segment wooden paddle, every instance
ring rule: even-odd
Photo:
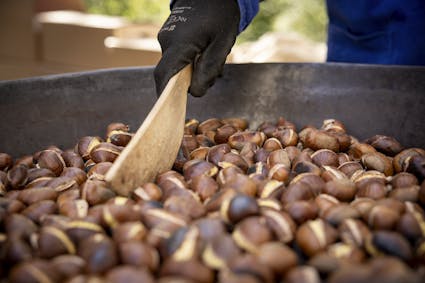
[[[129,143],[117,158],[105,177],[106,180],[116,193],[123,196],[127,196],[139,186],[147,182],[154,181],[158,173],[171,169],[178,152],[183,137],[186,112],[187,94],[190,83],[192,70],[190,65],[188,65],[173,77],[170,80],[159,98],[146,118]]]

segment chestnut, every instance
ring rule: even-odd
[[[372,235],[368,240],[366,244],[367,251],[373,256],[377,256],[381,254],[381,253],[394,256],[399,258],[405,261],[409,261],[412,259],[413,255],[412,249],[409,244],[407,240],[397,232],[387,231],[375,231]]]
[[[118,225],[113,228],[112,232],[114,241],[117,243],[127,242],[132,241],[141,241],[145,239],[147,232],[147,231],[144,225],[140,222],[126,222]]]
[[[105,176],[109,170],[112,166],[112,162],[109,162],[105,161],[107,162],[102,162],[95,164],[89,169],[87,173],[87,177],[92,180],[94,179],[101,180],[101,181],[105,180]]]
[[[366,140],[365,143],[369,144],[374,147],[377,151],[381,152],[386,155],[390,156],[394,156],[403,150],[402,146],[395,138],[383,135],[374,135]]]
[[[165,260],[162,265],[160,271],[160,277],[171,276],[178,276],[193,281],[191,282],[208,283],[212,283],[214,280],[214,275],[213,270],[207,267],[197,259],[193,259],[186,261],[177,261],[171,258]],[[192,271],[196,270],[196,272]]]
[[[106,129],[106,136],[111,135],[109,134],[113,131],[120,131],[129,132],[130,130],[130,129],[129,125],[125,124],[121,122],[113,122],[109,124],[108,125]]]
[[[46,226],[41,229],[38,239],[38,249],[40,253],[40,257],[49,258],[55,257],[62,254],[76,254],[76,248],[74,244],[65,232],[57,228],[53,227]]]
[[[283,149],[282,143],[278,139],[274,137],[275,138],[269,138],[266,140],[265,141],[262,148],[270,152],[281,149]]]
[[[219,269],[219,270],[227,268],[231,260],[241,255],[242,252],[237,245],[231,236],[224,233],[215,237],[209,241],[202,253],[202,259],[205,264],[209,267],[215,269]]]
[[[233,148],[239,150],[241,150],[246,143],[253,143],[261,147],[266,139],[266,135],[264,133],[255,131],[245,131],[243,132],[237,132],[232,135],[228,138],[228,144]]]
[[[284,205],[288,204],[295,201],[304,200],[309,200],[314,199],[316,195],[308,184],[300,182],[296,183],[291,182],[289,186],[287,188],[283,193],[281,197],[281,200]]]
[[[356,194],[357,190],[357,189],[353,182],[347,179],[336,179],[338,180],[333,180],[326,183],[322,190],[322,193],[328,194],[334,197],[343,202],[348,202],[352,200]]]
[[[314,283],[319,283],[321,282],[320,277],[318,272],[314,267],[301,265],[296,267],[292,269],[286,274],[284,278],[284,282],[293,283],[299,282]]]
[[[219,119],[215,118],[210,118],[200,123],[197,128],[197,133],[201,134],[205,134],[209,131],[216,131],[219,127],[223,126],[223,124]]]
[[[36,222],[39,222],[41,217],[46,214],[52,214],[56,213],[58,209],[57,205],[54,201],[50,200],[43,200],[32,204],[23,210],[21,213],[26,216],[32,220]]]
[[[49,180],[49,182],[45,185],[53,189],[59,193],[61,193],[65,191],[74,189],[78,189],[79,187],[77,180],[71,177],[66,176],[63,176],[55,178]]]
[[[255,196],[257,193],[257,187],[255,182],[247,176],[243,174],[236,174],[235,176],[226,182],[224,186],[222,186],[222,189],[227,189],[231,188],[237,191],[238,192],[251,196]]]
[[[420,187],[418,186],[409,186],[411,187],[399,188],[394,189],[387,195],[391,198],[392,198],[405,202],[417,202],[418,200]]]
[[[349,148],[347,153],[348,153],[350,157],[354,160],[360,160],[362,156],[368,153],[376,153],[376,150],[371,145],[364,143],[353,143]]]
[[[97,224],[90,222],[82,220],[73,220],[66,224],[66,231],[67,235],[71,238],[74,243],[78,243],[83,240],[93,235],[97,234],[104,233],[104,231],[102,227]]]
[[[327,131],[341,133],[345,133],[346,131],[345,125],[340,121],[335,119],[324,119],[322,123],[321,129]]]
[[[96,180],[87,180],[84,184],[81,189],[81,198],[85,200],[86,200],[89,205],[95,205],[104,203],[110,199],[114,198],[116,195],[112,190],[107,187],[105,182]]]
[[[202,175],[197,176],[191,180],[190,187],[191,189],[197,193],[202,201],[204,201],[210,198],[219,190],[219,186],[215,179],[213,177],[206,175],[202,174]]]
[[[316,165],[313,163],[309,161],[297,161],[293,166],[293,171],[297,174],[308,173],[312,173],[317,175],[320,176],[321,172],[322,172],[320,168]]]
[[[314,201],[310,201],[301,200],[297,201],[291,202],[285,206],[285,210],[297,224],[301,224],[309,220],[313,220],[317,218],[319,210],[318,206],[317,205]]]
[[[224,125],[216,129],[216,133],[214,137],[214,141],[218,144],[227,143],[229,137],[238,131],[234,126],[227,124]]]
[[[275,197],[280,198],[283,191],[285,187],[284,183],[273,179],[271,180],[265,180],[258,185],[258,194],[260,198],[260,199],[264,199],[272,197]]]
[[[213,164],[206,161],[193,159],[185,163],[183,170],[185,180],[189,180],[193,178],[202,174],[204,174],[212,177],[216,175],[218,172],[218,168]]]
[[[346,203],[342,203],[331,207],[324,211],[321,215],[322,218],[332,225],[336,227],[338,227],[343,220],[348,219],[356,219],[361,217],[361,215],[359,211],[353,207]]]
[[[118,254],[117,249],[114,242],[109,238],[102,234],[98,233],[84,239],[79,243],[78,250],[78,255],[86,261],[86,271],[90,273],[99,273],[108,271],[111,268],[118,264]]]
[[[317,175],[313,173],[301,173],[303,174],[299,174],[291,180],[290,185],[293,184],[302,183],[307,185],[315,195],[319,194],[325,185],[325,181]]]
[[[396,225],[400,217],[399,213],[388,207],[383,205],[376,205],[369,211],[367,221],[370,227],[377,230],[391,230],[396,227]]]
[[[32,168],[28,170],[28,177],[27,181],[28,183],[26,187],[27,187],[33,182],[39,179],[44,179],[48,180],[56,176],[55,175],[51,170],[50,170],[46,168]]]
[[[100,137],[94,136],[88,136],[80,138],[75,147],[75,152],[77,153],[86,161],[91,158],[90,157],[90,153],[92,149],[103,141]]]
[[[183,227],[187,225],[187,220],[182,216],[175,214],[174,214],[163,209],[157,208],[153,208],[142,211],[142,219],[144,224],[149,228],[151,228],[162,223],[164,224],[167,223],[177,227]]]
[[[259,149],[255,151],[254,160],[254,162],[259,162],[266,163],[269,155],[271,153],[263,148],[259,148]]]
[[[343,172],[339,170],[335,167],[331,166],[323,165],[322,168],[321,176],[324,181],[327,182],[331,181],[332,180],[348,180],[348,178]]]
[[[283,275],[292,268],[298,264],[298,257],[296,253],[290,248],[284,244],[280,242],[267,242],[269,243],[262,244],[259,249],[258,257],[260,262],[271,268],[275,274]]]
[[[367,182],[366,184],[359,188],[356,194],[357,197],[364,198],[362,197],[370,198],[376,200],[384,198],[387,196],[388,190],[386,186],[383,183],[375,181],[370,181],[372,182]]]
[[[75,167],[84,170],[85,166],[84,165],[84,161],[82,157],[77,153],[73,152],[75,151],[68,150],[61,153],[61,155],[65,163],[66,167]]]
[[[121,148],[111,143],[103,142],[101,142],[95,146],[90,150],[89,155],[91,160],[96,163],[105,162],[112,162],[118,157],[121,152]]]
[[[252,253],[258,253],[259,246],[263,243],[267,242],[273,239],[273,235],[271,230],[268,225],[265,217],[253,216],[244,219],[237,224],[232,234],[234,240],[240,248]]]
[[[228,167],[231,166],[236,166],[240,168],[241,168],[242,171],[245,172],[247,171],[249,166],[248,164],[242,156],[233,152],[229,152],[229,153],[224,154],[220,162],[218,162],[218,166],[222,168]]]
[[[207,147],[198,147],[198,148],[189,153],[189,159],[195,159],[206,160],[207,156],[208,153],[210,149]]]
[[[261,262],[259,258],[252,254],[247,253],[235,258],[231,261],[229,266],[231,271],[237,274],[246,274],[253,275],[258,278],[260,282],[269,283],[274,282],[274,275],[271,267]]]
[[[7,178],[7,185],[13,189],[19,189],[23,187],[24,187],[27,182],[28,178],[28,167],[25,165],[15,165],[14,167],[10,169],[7,173],[6,180]]]
[[[51,267],[52,269],[57,271],[62,277],[66,278],[70,278],[79,274],[82,274],[84,271],[84,267],[86,263],[82,258],[76,255],[61,255],[56,257],[51,260]]]
[[[413,186],[419,184],[418,180],[415,175],[412,174],[407,172],[401,172],[394,175],[391,180],[391,184],[393,187],[394,188],[400,188]]]
[[[305,147],[313,149],[313,150],[328,149],[335,152],[339,152],[340,148],[340,146],[337,138],[333,135],[327,132],[326,131],[313,129],[313,130],[309,131],[305,137],[305,141],[303,143]]]
[[[366,257],[366,253],[361,249],[355,246],[345,243],[338,242],[333,244],[328,247],[327,252],[330,256],[334,257],[343,261],[353,263],[361,263],[365,261]]]
[[[269,121],[265,121],[267,122],[263,122],[258,126],[257,131],[263,132],[268,138],[272,137],[273,133],[277,130],[277,126],[276,123]]]
[[[356,172],[363,169],[362,165],[357,161],[348,161],[348,162],[341,163],[337,169],[344,173],[348,178],[352,178],[350,177]]]
[[[37,160],[35,160],[36,164],[41,168],[45,168],[50,169],[57,177],[61,174],[63,170],[66,166],[65,162],[61,155],[61,154],[54,150],[44,150],[39,155]]]
[[[1,152],[0,155],[0,171],[4,171],[6,172],[11,166],[12,168],[13,161],[12,157],[9,154]]]
[[[265,218],[267,224],[279,241],[284,243],[288,243],[293,240],[296,228],[296,224],[295,223],[289,214],[283,211],[276,210],[272,209],[266,209],[268,208],[262,210],[262,214]]]
[[[387,181],[385,175],[382,173],[378,171],[374,170],[371,170],[367,171],[357,171],[351,176],[350,180],[354,182],[357,188],[360,189],[365,186],[369,184],[371,182],[378,182],[384,185],[385,185]]]
[[[115,130],[109,131],[107,135],[107,142],[111,143],[118,146],[122,146],[125,147],[130,141],[134,135],[133,133],[129,133],[128,131],[124,130],[117,129]]]
[[[299,227],[296,233],[296,241],[299,246],[304,254],[310,257],[316,254],[321,251],[325,250],[328,246],[337,240],[338,233],[332,226],[321,219],[317,219],[315,220],[311,220],[306,222]]]
[[[247,217],[258,215],[260,213],[260,209],[255,198],[242,194],[237,194],[232,197],[225,199],[221,206],[220,211],[221,216],[226,222],[234,224],[238,222]]]
[[[147,270],[138,268],[131,266],[122,265],[114,268],[110,270],[106,273],[106,282],[115,283],[122,283],[120,282],[133,283],[143,282],[150,283],[154,283],[155,281],[152,275]]]
[[[34,222],[30,219],[22,215],[22,214],[13,213],[6,216],[4,220],[4,229],[8,236],[15,235],[19,238],[29,238],[31,234],[35,233],[37,231],[37,227]]]
[[[344,243],[358,247],[363,248],[365,244],[367,239],[370,237],[371,233],[368,227],[364,223],[364,222],[358,219],[353,219],[349,218],[343,220],[339,226],[338,230],[341,238]]]
[[[198,199],[189,195],[185,196],[181,195],[182,196],[174,195],[166,199],[163,204],[165,209],[170,212],[176,214],[181,215],[190,219],[196,219],[201,217],[205,215],[206,213],[205,207],[202,204]]]
[[[403,169],[404,170],[413,174],[417,177],[420,182],[422,182],[425,178],[425,155],[417,155],[409,158],[405,161]]]
[[[362,155],[361,157],[361,161],[365,168],[371,170],[375,170],[383,173],[387,176],[389,176],[393,175],[393,169],[392,160],[387,157],[383,154],[378,152],[373,152],[375,153],[367,153]]]
[[[87,201],[83,199],[76,199],[70,198],[72,199],[65,200],[61,202],[58,201],[59,207],[59,213],[72,219],[80,219],[84,218],[88,215],[88,211],[89,205]]]
[[[214,217],[211,215],[208,216],[194,221],[191,224],[199,228],[199,236],[202,242],[208,242],[210,241],[216,237],[222,235],[226,233],[226,229],[225,224],[218,216]]]
[[[157,250],[147,244],[140,241],[136,241],[132,241],[124,242],[119,245],[119,251],[121,262],[124,264],[131,265],[137,267],[147,267],[150,271],[154,272],[158,269],[159,263],[159,255]]]
[[[14,166],[23,165],[27,166],[28,169],[33,168],[35,167],[34,160],[32,155],[25,155],[15,160],[14,165]]]
[[[397,224],[397,230],[409,240],[412,242],[414,242],[425,236],[425,220],[424,215],[418,212],[405,212],[400,218]]]
[[[282,145],[284,147],[297,145],[298,141],[298,136],[295,130],[291,128],[283,128],[277,127],[279,128],[275,131],[274,131],[272,135],[273,137],[278,139]]]
[[[199,134],[195,136],[195,137],[198,143],[199,147],[211,147],[215,145],[213,136],[212,138],[211,138],[206,135],[202,134]]]
[[[328,166],[332,166],[337,167],[339,163],[338,160],[338,154],[328,149],[320,149],[313,153],[311,156],[313,163],[320,167],[325,165]]]
[[[270,168],[274,166],[276,164],[281,164],[285,166],[287,168],[291,168],[291,162],[289,158],[288,153],[283,149],[277,149],[279,150],[272,151],[268,156],[267,160],[267,164],[269,167]]]
[[[17,264],[21,262],[30,260],[34,257],[33,252],[28,240],[24,239],[20,237],[16,234],[8,236],[2,245],[2,259],[9,263],[11,265]]]
[[[20,191],[18,198],[18,200],[19,200],[28,205],[44,200],[50,200],[54,201],[56,200],[58,196],[58,192],[52,188],[48,187],[44,187],[40,188],[27,189]]]
[[[247,129],[249,125],[249,124],[248,120],[241,118],[233,117],[229,117],[231,118],[225,118],[221,119],[221,122],[225,125],[230,125],[234,127],[239,130],[243,131]]]
[[[227,144],[222,144],[216,145],[211,147],[208,152],[206,157],[206,161],[213,163],[214,165],[218,165],[218,162],[220,162],[224,155],[225,154],[230,152],[231,151],[231,147],[226,143]]]
[[[37,259],[33,259],[35,260],[25,261],[20,263],[12,268],[9,278],[10,282],[60,282],[60,276],[56,270],[52,270],[49,262],[43,260]]]
[[[394,156],[393,161],[393,165],[396,173],[401,172],[402,172],[405,167],[406,161],[414,156],[425,156],[425,150],[420,148],[407,148],[409,149],[405,149]]]
[[[184,132],[186,134],[192,135],[196,134],[198,125],[199,125],[199,121],[195,119],[188,119],[185,121]]]

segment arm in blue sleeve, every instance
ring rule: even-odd
[[[238,0],[238,2],[240,10],[241,20],[240,18],[239,32],[242,32],[249,24],[253,19],[258,12],[259,10],[259,0]]]
[[[239,5],[240,13],[241,19],[240,17],[239,32],[242,32],[250,23],[259,11],[259,2],[263,0],[237,0]],[[172,5],[174,1],[175,0],[171,0],[170,5]]]

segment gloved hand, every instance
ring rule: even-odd
[[[220,75],[227,56],[230,52],[238,33],[240,14],[237,0],[177,0],[173,3],[171,14],[161,29],[158,35],[158,39],[162,48],[162,57],[154,72],[157,93],[160,95],[170,78],[188,64],[193,63],[193,73],[189,92],[194,96],[200,97],[204,95],[208,88],[214,84],[216,78]]]

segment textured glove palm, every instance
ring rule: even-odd
[[[176,0],[172,8],[171,14],[161,29],[158,35],[158,39],[162,48],[162,57],[154,72],[157,91],[158,95],[162,92],[170,78],[185,66],[193,62],[193,72],[191,84],[189,91],[193,96],[203,96],[209,87],[213,85],[216,78],[220,75],[227,56],[229,54],[237,36],[240,17],[239,7],[236,0]]]

